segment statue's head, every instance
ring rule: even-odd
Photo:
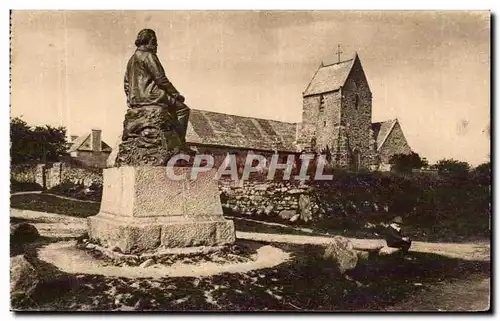
[[[156,35],[154,31],[150,29],[143,29],[138,33],[137,38],[134,44],[138,47],[143,46],[149,49],[155,53],[157,52],[157,40]]]

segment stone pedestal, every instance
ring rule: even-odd
[[[190,179],[191,168],[174,168],[174,174],[179,175],[186,174],[187,178],[179,180],[173,180],[167,176],[167,168],[150,166],[138,167],[124,167],[104,169],[103,193],[100,211],[97,215],[88,219],[90,238],[104,246],[112,249],[117,247],[124,253],[135,253],[152,252],[160,248],[171,248],[205,246],[217,246],[234,243],[235,239],[234,221],[224,219],[219,194],[217,181],[213,179],[216,170],[198,174],[197,179]]]

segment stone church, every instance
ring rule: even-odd
[[[320,65],[303,93],[303,110],[301,123],[292,123],[224,114],[200,110],[192,110],[188,127],[187,140],[190,146],[200,152],[222,155],[233,153],[244,155],[249,152],[267,155],[275,153],[285,154],[306,152],[329,153],[336,166],[356,170],[360,169],[387,170],[390,157],[395,154],[412,152],[397,119],[372,123],[372,94],[359,58],[357,53],[354,58],[329,65]]]

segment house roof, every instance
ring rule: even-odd
[[[373,133],[377,143],[377,150],[381,150],[380,149],[383,145],[391,132],[398,121],[397,119],[391,119],[393,120],[388,120],[380,122],[376,122],[372,123],[372,127]]]
[[[87,146],[85,146],[87,141],[90,141],[91,137],[91,132],[89,132],[85,134],[78,137],[71,142],[71,147],[69,148],[69,152],[80,151],[92,151],[92,149],[91,145]],[[111,152],[111,147],[107,144],[105,142],[101,141],[101,151],[106,152]]]
[[[296,134],[296,123],[291,123],[257,118],[238,116],[208,111],[191,109],[186,139],[188,143],[196,144],[215,145],[248,149],[291,152],[296,152],[295,138]]]
[[[316,72],[307,87],[303,94],[304,98],[306,96],[328,92],[337,90],[344,85],[351,70],[354,64],[357,54],[354,58],[344,61],[332,64],[326,65],[321,65]]]

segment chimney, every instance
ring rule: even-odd
[[[91,137],[92,147],[92,151],[97,152],[101,152],[102,143],[101,140],[101,130],[93,129],[92,128]]]

